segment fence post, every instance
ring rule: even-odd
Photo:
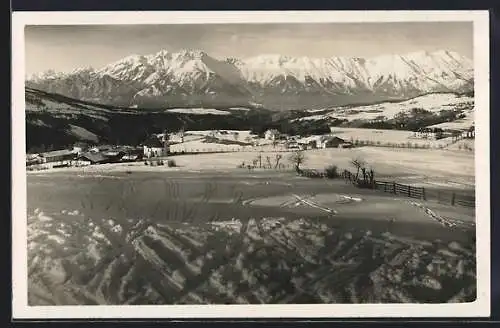
[[[452,206],[456,205],[455,204],[455,196],[456,198],[455,192],[452,192],[451,203]]]
[[[396,194],[397,194],[396,186],[396,182],[393,182],[393,193]]]
[[[422,200],[426,200],[425,189],[426,188],[422,187]]]
[[[411,197],[411,187],[412,186],[408,185],[408,197]]]

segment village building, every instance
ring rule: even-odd
[[[308,150],[317,149],[318,141],[319,140],[311,140],[307,142],[302,144],[302,148],[306,150]]]
[[[42,164],[43,163],[50,163],[61,162],[70,161],[76,158],[76,154],[73,150],[63,149],[65,150],[60,150],[42,153],[40,155]]]
[[[300,146],[296,141],[292,141],[292,142],[287,143],[286,147],[289,149],[294,149],[298,150],[302,148]]]
[[[318,139],[317,142],[316,148],[322,149],[329,148],[350,148],[350,143],[345,141],[344,139],[334,136],[325,136]]]
[[[101,152],[102,155],[107,158],[109,162],[119,162],[126,153],[124,151],[117,149],[112,149],[114,150],[104,151],[106,152]]]
[[[143,144],[143,154],[145,158],[158,157],[165,156],[169,153],[169,148],[166,142],[162,142],[158,137],[152,136],[147,140]]]
[[[474,125],[470,127],[465,131],[464,130],[464,135],[463,133],[464,138],[473,139],[475,138],[475,129]]]
[[[126,148],[122,148],[122,150],[124,153],[122,157],[121,156],[121,161],[128,161],[126,162],[141,160],[143,157],[143,149],[141,148],[128,147]]]
[[[26,157],[26,166],[39,164],[43,163],[43,158],[39,155],[41,154],[27,154]]]
[[[322,136],[312,136],[303,138],[297,141],[298,144],[301,150],[321,149],[330,148],[352,148],[352,143],[346,141],[338,137],[329,135],[324,135]]]
[[[280,139],[281,135],[281,134],[278,130],[274,129],[270,129],[266,131],[265,130],[264,137],[267,141],[268,140],[274,141]]]
[[[413,134],[417,138],[432,140],[437,140],[443,138],[444,134],[444,130],[440,128],[422,128],[417,131]]]
[[[90,163],[91,164],[101,164],[108,163],[108,159],[103,153],[97,152],[87,152],[78,156],[78,160],[82,161],[86,161]]]
[[[76,153],[79,154],[85,152],[89,149],[89,145],[87,143],[83,142],[76,142],[73,146],[72,150]]]
[[[127,153],[120,159],[123,161],[134,161],[141,160],[142,158],[142,152],[141,154],[133,153]]]
[[[88,150],[88,151],[93,152],[104,152],[109,151],[113,149],[113,146],[109,145],[100,145],[98,146],[93,147],[89,149]]]
[[[296,141],[299,146],[300,149],[302,150],[313,149],[317,148],[318,138],[319,140],[320,136],[311,136],[307,137],[299,139]]]

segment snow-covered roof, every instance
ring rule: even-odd
[[[151,137],[143,143],[143,147],[144,146],[152,148],[163,148],[163,145],[161,141],[156,137]]]
[[[65,149],[63,150],[59,150],[42,153],[40,155],[41,157],[45,157],[45,158],[49,157],[53,157],[69,155],[73,155],[76,153],[72,150],[69,150]]]
[[[78,157],[81,159],[86,159],[92,162],[96,163],[105,161],[107,158],[104,154],[97,152],[88,152],[83,154],[82,154]]]

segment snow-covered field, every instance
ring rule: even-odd
[[[220,110],[212,108],[177,108],[173,109],[169,109],[165,112],[182,113],[188,114],[209,115],[230,115],[231,113],[227,111]]]
[[[238,137],[237,140],[241,140],[242,141],[246,138],[250,136],[252,136],[250,130],[187,130],[189,131],[185,131],[185,135],[188,136],[212,136],[212,135],[220,139],[224,139],[235,140],[234,135],[238,133]]]
[[[431,128],[451,129],[460,130],[465,130],[469,128],[474,125],[474,111],[469,111],[465,113],[465,118],[457,120],[450,122],[446,122],[429,126]]]
[[[325,108],[318,110],[310,110],[313,115],[298,119],[301,120],[317,120],[331,118],[346,119],[350,121],[359,119],[366,120],[373,120],[379,117],[383,116],[387,119],[391,119],[397,114],[401,112],[408,112],[414,108],[421,108],[436,113],[442,110],[451,110],[460,107],[464,107],[471,108],[465,112],[472,116],[474,101],[474,97],[463,96],[459,96],[451,94],[431,94],[422,96],[402,102],[386,102],[377,104],[362,106],[348,106]],[[326,114],[314,115],[314,112],[324,111],[329,110],[330,112]]]
[[[184,132],[184,142],[179,142],[182,140],[180,136],[175,134],[171,136],[171,140],[175,143],[170,146],[170,150],[175,153],[186,152],[202,152],[225,151],[262,151],[285,150],[282,145],[272,146],[272,141],[252,135],[250,130],[217,130],[213,131],[209,130],[201,130],[199,131],[191,130]],[[205,142],[205,137],[217,138],[221,142]],[[238,143],[245,143],[249,145],[240,144]]]
[[[341,169],[353,170],[350,162],[355,158],[361,159],[376,172],[376,178],[383,180],[393,179],[402,183],[433,186],[439,185],[466,188],[474,188],[475,182],[474,153],[470,152],[448,150],[408,149],[397,149],[381,147],[363,147],[352,149],[326,149],[305,151],[306,160],[303,166],[309,168],[321,170],[330,165],[336,165]],[[283,154],[282,163],[288,165],[287,168],[291,168],[291,164],[288,160],[288,153],[282,153],[276,150],[271,149],[261,152],[236,152],[205,154],[195,154],[172,156],[178,167],[170,168],[166,166],[146,166],[143,162],[116,164],[106,164],[91,166],[83,168],[62,168],[54,171],[116,172],[135,171],[198,171],[223,170],[229,172],[236,170],[243,162],[250,165],[260,153],[264,162],[267,156],[273,161],[277,154]]]
[[[450,144],[453,141],[451,137],[434,140],[424,139],[415,137],[415,133],[411,131],[395,130],[370,129],[360,128],[351,128],[331,127],[331,134],[348,141],[354,141],[356,140],[366,142],[372,142],[378,145],[387,146],[390,144],[397,145],[411,143],[412,148],[414,145],[423,146],[428,145],[435,148],[441,146],[443,147]]]

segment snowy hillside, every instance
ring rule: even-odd
[[[207,115],[230,115],[231,113],[229,112],[216,109],[204,108],[176,108],[174,109],[168,109],[167,112],[180,113],[190,114]]]
[[[163,50],[155,54],[147,55],[132,55],[99,69],[85,68],[66,73],[51,71],[34,75],[27,80],[28,86],[81,99],[89,99],[129,106],[146,103],[165,105],[221,103],[236,106],[245,106],[254,103],[286,102],[293,103],[292,98],[299,97],[307,103],[321,102],[336,105],[339,101],[347,104],[363,99],[379,100],[405,99],[433,92],[452,92],[459,93],[471,91],[473,87],[473,64],[471,60],[457,53],[443,50],[434,52],[418,52],[401,55],[389,55],[372,58],[331,57],[327,58],[293,57],[278,55],[263,55],[251,58],[218,60],[200,50],[183,50],[177,53]]]
[[[397,114],[404,112],[408,112],[412,109],[419,108],[436,113],[442,110],[450,110],[458,108],[464,109],[466,117],[470,120],[473,120],[474,98],[467,96],[459,96],[455,94],[446,93],[442,94],[430,94],[414,98],[406,101],[398,102],[385,102],[377,104],[362,106],[347,106],[327,108],[319,110],[310,110],[311,116],[301,118],[298,120],[319,120],[331,118],[346,119],[350,121],[359,119],[368,120],[374,120],[383,117],[386,119],[392,119]]]

